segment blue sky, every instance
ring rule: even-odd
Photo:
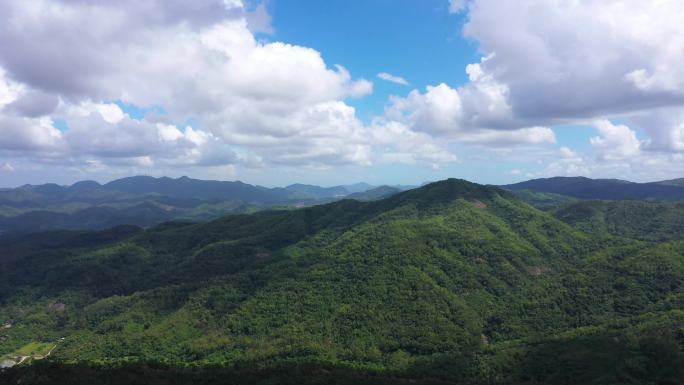
[[[0,29],[0,186],[48,182],[65,184],[84,179],[103,181],[139,174],[237,180],[275,187],[296,182],[331,185],[364,181],[375,184],[414,184],[451,177],[496,184],[559,175],[617,178],[645,181],[684,176],[684,73],[677,64],[684,59],[684,35],[675,16],[684,12],[684,5],[677,2],[531,0],[523,6],[512,0],[404,0],[330,1],[276,0],[200,0],[186,3],[157,0],[96,3],[92,7],[66,0],[47,0],[41,3],[9,0],[0,5],[0,25],[22,25],[22,29]]]
[[[409,88],[419,88],[443,82],[455,86],[465,83],[468,79],[464,69],[468,64],[479,61],[476,42],[463,39],[460,32],[465,16],[448,13],[448,3],[440,0],[384,0],[361,2],[333,0],[321,2],[273,0],[268,4],[273,16],[274,39],[315,48],[322,53],[327,62],[346,66],[354,76],[375,80],[374,94],[350,102],[359,109],[361,116],[367,118],[382,111],[390,94],[405,94],[408,87],[377,80],[376,75],[382,71],[404,77],[409,83]]]

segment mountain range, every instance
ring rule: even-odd
[[[552,178],[538,179],[502,186],[502,188],[513,191],[525,190],[543,193],[552,193],[582,199],[595,199],[612,200],[635,199],[670,200],[684,200],[684,179],[680,179],[647,183],[638,183],[615,179],[592,179],[584,177],[554,177]]]
[[[146,384],[214,383],[222,381],[251,384],[680,384],[684,374],[684,238],[680,216],[661,214],[654,225],[642,225],[643,218],[679,204],[671,202],[613,202],[571,201],[542,212],[505,189],[451,179],[369,201],[348,199],[307,207],[229,215],[203,223],[173,221],[148,228],[121,227],[101,232],[53,232],[0,238],[0,326],[0,361],[12,367],[0,373],[0,383],[54,384],[61,383]],[[637,208],[620,205],[642,203]]]
[[[66,187],[54,184],[28,185],[17,188],[0,190],[0,233],[31,233],[54,230],[97,230],[127,224],[146,227],[172,220],[206,221],[231,213],[247,213],[272,208],[304,207],[342,199],[371,200],[381,199],[416,186],[374,186],[364,183],[326,187],[302,184],[294,184],[284,187],[270,188],[233,181],[207,181],[183,177],[179,178],[136,176],[116,180],[102,185],[93,181],[82,181]],[[520,198],[542,209],[550,209],[578,199],[676,201],[684,199],[684,178],[652,183],[637,183],[615,179],[592,179],[581,177],[557,177],[532,180],[500,187],[514,192]]]
[[[0,232],[36,232],[63,229],[78,230],[83,229],[96,230],[123,224],[131,224],[146,227],[166,221],[181,219],[199,221],[215,218],[228,213],[251,212],[274,207],[299,207],[328,202],[349,196],[353,199],[377,199],[400,190],[399,188],[383,186],[380,190],[364,195],[366,191],[377,188],[364,183],[329,187],[295,184],[282,188],[268,188],[235,181],[207,181],[183,177],[175,179],[166,177],[156,178],[145,176],[136,176],[116,180],[102,185],[93,181],[81,181],[67,187],[54,184],[28,185],[17,188],[0,190]]]

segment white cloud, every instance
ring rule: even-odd
[[[406,98],[394,97],[391,99],[391,103],[387,110],[387,116],[390,118],[409,122],[412,129],[424,132],[442,134],[459,129],[459,121],[463,115],[459,92],[443,83],[437,86],[428,86],[425,93],[415,90],[411,91]]]
[[[667,162],[674,162],[684,149],[684,67],[672,64],[684,61],[684,33],[679,16],[684,12],[684,2],[668,0],[659,1],[617,0],[598,1],[530,0],[522,2],[511,0],[450,0],[450,12],[468,11],[467,21],[463,29],[464,36],[476,41],[485,59],[466,67],[469,83],[454,90],[458,95],[445,110],[453,114],[440,114],[439,118],[450,117],[445,124],[419,124],[415,129],[428,128],[431,133],[458,133],[463,141],[485,141],[492,134],[508,145],[518,137],[530,143],[554,143],[553,133],[544,127],[567,123],[590,124],[597,128],[599,135],[590,139],[593,155],[579,155],[565,146],[559,150],[557,159],[548,159],[549,173],[605,175],[611,172],[632,175],[642,179],[659,167],[673,174],[676,167],[667,167]],[[420,94],[409,94],[398,106],[402,108],[413,100],[420,99]],[[642,141],[631,127],[639,127],[646,136]],[[413,111],[426,111],[414,106]],[[611,120],[625,122],[616,125]]]
[[[616,160],[631,159],[640,154],[642,143],[638,139],[635,132],[625,125],[616,125],[605,119],[594,121],[594,126],[599,130],[600,136],[591,138],[590,142],[598,154],[601,159],[610,160]]]
[[[574,151],[569,148],[565,146],[563,146],[559,148],[558,154],[561,159],[573,159],[578,157],[578,156]]]
[[[382,72],[377,75],[378,79],[379,78],[386,81],[401,85],[409,85],[408,81],[402,77],[393,75],[389,73],[385,72]]]
[[[347,100],[372,93],[373,82],[354,78],[344,67],[327,63],[316,49],[275,41],[260,41],[254,33],[272,33],[271,18],[263,3],[249,9],[241,0],[152,0],[140,1],[8,0],[0,2],[0,155],[5,159],[23,159],[27,162],[60,162],[86,171],[108,167],[191,167],[204,165],[234,172],[237,167],[277,166],[318,168],[391,162],[438,166],[458,161],[453,148],[472,146],[501,154],[532,153],[531,148],[550,149],[557,139],[550,128],[557,124],[590,122],[599,132],[590,142],[594,153],[584,156],[562,146],[547,163],[559,172],[638,172],[676,160],[684,150],[684,67],[672,64],[684,62],[684,31],[679,24],[684,5],[681,1],[591,0],[449,0],[450,12],[468,12],[463,34],[477,42],[483,59],[464,68],[469,80],[459,87],[440,83],[391,98],[384,114],[365,126]],[[139,119],[129,116],[116,101],[153,111]],[[382,72],[379,79],[408,85],[405,78]]]
[[[257,5],[254,10],[246,12],[245,17],[247,21],[248,28],[254,33],[258,33],[273,34],[275,31],[271,23],[272,22],[272,18],[268,11],[265,4],[262,3]]]
[[[112,124],[116,124],[122,121],[126,116],[119,106],[115,104],[98,104],[95,106],[98,112],[106,122]]]
[[[15,101],[23,91],[23,87],[21,85],[6,78],[6,74],[4,70],[0,66],[0,109],[9,104]]]
[[[365,128],[344,100],[370,94],[373,88],[371,81],[354,79],[344,67],[327,65],[317,50],[279,42],[258,42],[253,32],[271,32],[270,16],[262,4],[249,11],[240,0],[161,1],[83,2],[66,0],[10,1],[0,3],[0,120],[12,122],[1,126],[0,150],[59,152],[63,159],[85,157],[97,159],[101,164],[118,164],[126,157],[142,165],[169,163],[192,164],[247,162],[251,165],[260,164],[309,165],[370,164],[370,144],[365,136]],[[142,107],[158,107],[165,113],[141,119],[129,117],[113,100]],[[62,133],[51,124],[41,124],[40,116],[65,121],[69,129]],[[198,123],[179,131],[172,123],[190,120]],[[22,98],[26,99],[23,105],[9,108]],[[32,95],[29,101],[22,94]]]
[[[508,0],[472,0],[468,7],[468,20],[463,30],[465,36],[477,41],[483,54],[488,55],[488,59],[479,64],[479,68],[470,67],[471,82],[486,75],[506,89],[505,98],[513,114],[514,121],[526,121],[535,125],[550,125],[561,122],[590,120],[607,116],[611,118],[619,117],[631,122],[636,122],[653,137],[653,149],[677,148],[666,144],[678,142],[680,124],[665,124],[649,110],[677,107],[681,112],[684,105],[684,67],[672,64],[684,61],[684,32],[679,15],[684,14],[684,3],[680,1],[659,1],[617,0],[597,1],[531,0],[523,2]],[[460,10],[464,4],[460,1],[455,3]],[[635,114],[641,115],[638,120],[630,120]]]
[[[157,123],[157,127],[159,139],[166,142],[171,141],[175,141],[184,137],[184,133],[179,130],[176,126],[168,124],[161,123]]]
[[[549,127],[530,127],[511,130],[493,130],[485,129],[464,133],[460,140],[467,143],[474,143],[494,145],[509,146],[519,144],[551,144],[556,143],[556,138],[554,133]]]
[[[533,174],[529,177],[574,176],[584,176],[598,178],[617,178],[635,181],[654,181],[668,179],[684,174],[684,155],[676,153],[651,153],[637,150],[638,141],[634,141],[631,134],[625,126],[615,125],[609,122],[601,122],[605,127],[601,130],[600,143],[594,145],[595,154],[583,154],[562,146],[556,153],[538,159],[545,166],[541,172]],[[613,143],[614,147],[602,147],[608,143]]]
[[[427,165],[434,169],[440,168],[442,165],[457,162],[458,158],[447,148],[429,135],[420,132],[416,132],[404,123],[382,119],[376,119],[370,129],[373,136],[372,141],[377,144],[380,151],[380,163],[421,164]]]
[[[643,149],[647,151],[658,152],[684,152],[684,108],[672,107],[670,108],[661,108],[636,114],[629,115],[626,119],[631,125],[642,128],[648,135],[648,139],[643,145]]]
[[[505,91],[500,86],[491,84],[491,79],[477,72],[480,64],[469,67],[469,73],[473,82],[464,87],[455,89],[445,84],[427,87],[424,94],[417,90],[412,91],[404,98],[394,96],[386,110],[386,119],[403,123],[413,131],[425,133],[451,141],[486,145],[503,146],[523,144],[534,144],[555,143],[555,135],[552,130],[546,127],[510,127],[494,129],[499,125],[493,122],[507,120],[509,113],[504,97]]]
[[[9,116],[4,116],[0,113],[0,149],[15,152],[35,151],[50,152],[60,151],[65,145],[63,138],[62,133],[54,127],[53,122],[50,118],[32,118]]]

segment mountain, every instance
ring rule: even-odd
[[[342,187],[350,193],[361,193],[375,188],[377,187],[364,182],[359,182],[361,183],[357,183],[349,185],[344,185],[340,187]]]
[[[350,185],[343,185],[328,187],[322,187],[313,185],[299,184],[295,184],[285,187],[287,190],[301,193],[307,196],[319,199],[324,199],[348,197],[352,194],[362,193],[374,189],[376,187],[363,182]]]
[[[658,182],[656,182],[657,184],[673,186],[684,186],[684,178],[681,178],[677,179],[669,180]]]
[[[322,187],[313,185],[299,184],[293,184],[285,187],[286,190],[301,193],[312,198],[318,199],[331,198],[339,198],[344,197],[350,194],[350,191],[343,186],[326,187]]]
[[[323,203],[342,198],[351,193],[343,186],[326,188],[317,186],[297,184],[282,188],[269,188],[237,182],[196,180],[186,177],[176,178],[155,178],[147,176],[137,176],[116,180],[102,185],[94,181],[81,181],[67,187],[55,184],[27,185],[14,189],[0,190],[0,233],[15,232],[37,232],[51,230],[96,230],[122,224],[131,224],[145,227],[175,219],[202,221],[215,218],[228,213],[248,212],[279,206],[304,206]],[[354,191],[361,190],[369,185],[362,183],[349,186]]]
[[[186,177],[175,179],[166,177],[156,178],[145,176],[136,176],[113,181],[104,185],[105,189],[135,194],[157,194],[175,198],[207,200],[226,199],[240,200],[246,203],[272,203],[286,201],[291,196],[283,189],[268,189],[263,187],[246,184],[238,181],[234,182],[224,181],[209,181],[193,179]]]
[[[554,209],[564,204],[574,202],[579,199],[571,197],[570,196],[543,192],[538,192],[524,189],[526,190],[511,190],[518,198],[528,203],[537,208],[544,210]]]
[[[624,237],[643,240],[656,241],[684,240],[684,203],[666,203],[623,200],[621,201],[578,201],[556,207],[551,212],[556,218],[587,232],[597,235],[607,235]]]
[[[152,202],[143,202],[136,205],[119,209],[110,207],[90,207],[70,213],[43,211],[33,211],[8,218],[0,217],[0,229],[9,229],[13,232],[28,233],[69,229],[73,230],[82,229],[105,229],[119,225],[132,224],[140,226],[150,226],[182,216],[180,212],[165,208]]]
[[[353,199],[362,201],[366,201],[382,199],[401,192],[399,188],[387,186],[381,186],[363,192],[359,192],[347,195],[346,198],[349,199]]]
[[[582,177],[554,177],[552,178],[538,179],[502,186],[502,188],[513,191],[527,190],[537,192],[558,194],[581,199],[605,199],[609,200],[626,199],[648,199],[679,200],[684,199],[684,186],[666,184],[662,182],[648,183],[637,183],[614,179],[593,179]]]
[[[684,311],[684,244],[681,240],[647,241],[585,232],[521,201],[513,193],[452,178],[367,203],[349,199],[300,209],[231,215],[205,223],[172,222],[97,243],[39,247],[8,257],[0,262],[0,326],[0,362],[29,361],[0,373],[0,381],[28,383],[213,383],[230,378],[248,384],[398,384],[605,384],[611,383],[677,384],[684,373]],[[12,239],[12,244],[30,244],[30,236]],[[48,363],[38,360],[50,352]]]

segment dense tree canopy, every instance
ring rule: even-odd
[[[12,239],[13,247],[0,247],[0,323],[12,322],[0,331],[0,354],[13,359],[28,343],[55,343],[50,359],[21,365],[1,373],[0,378],[47,383],[73,378],[104,383],[180,383],[178,379],[208,384],[218,376],[231,376],[245,383],[289,383],[354,383],[401,383],[412,379],[421,383],[526,384],[679,384],[684,375],[684,245],[679,233],[681,219],[650,203],[572,203],[546,214],[503,190],[449,179],[372,202],[348,200],[303,209],[228,216],[205,224],[171,222],[146,230],[123,229],[103,235],[42,234],[36,244],[21,238]],[[70,242],[49,242],[50,236]]]

